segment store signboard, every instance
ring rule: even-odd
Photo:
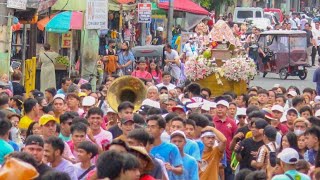
[[[27,0],[7,0],[7,7],[10,8],[17,9],[26,10],[27,4]]]
[[[141,23],[151,23],[152,7],[151,3],[138,3],[138,22]]]
[[[72,38],[72,33],[70,30],[68,33],[64,34],[62,34],[62,38],[61,45],[62,48],[71,48]]]
[[[107,29],[108,27],[108,0],[87,0],[86,15],[86,29]]]

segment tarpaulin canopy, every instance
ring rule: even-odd
[[[195,14],[208,15],[209,13],[208,11],[197,4],[193,2],[190,0],[174,0],[174,10],[180,11],[187,12]],[[169,2],[163,2],[158,4],[158,7],[164,9],[169,9]]]

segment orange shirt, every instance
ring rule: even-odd
[[[223,153],[217,148],[219,147],[214,147],[207,151],[205,151],[203,152],[202,161],[206,161],[207,165],[207,166],[204,171],[200,170],[199,171],[200,180],[207,180],[218,179],[219,177],[218,175],[219,171],[219,167],[220,161],[223,156]]]

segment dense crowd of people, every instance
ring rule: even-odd
[[[11,80],[5,75],[1,77],[0,90],[0,168],[0,177],[24,177],[21,179],[32,179],[49,180],[53,179],[70,180],[99,179],[122,180],[212,180],[255,180],[260,179],[287,180],[320,180],[320,97],[315,89],[309,87],[301,90],[294,86],[286,88],[278,84],[266,89],[257,86],[248,88],[247,92],[238,95],[233,92],[226,92],[220,96],[213,96],[210,90],[186,79],[184,72],[184,61],[198,50],[192,47],[197,39],[194,35],[183,48],[184,56],[180,57],[178,52],[169,44],[165,44],[165,58],[162,70],[159,61],[142,58],[136,61],[128,42],[121,43],[121,51],[115,51],[116,45],[111,39],[108,43],[106,55],[98,63],[98,72],[101,78],[97,82],[97,90],[92,88],[90,82],[77,78],[63,78],[60,90],[42,82],[41,87],[42,91],[34,90],[27,94],[20,82],[22,75],[19,70],[14,70]],[[128,101],[121,102],[116,109],[112,109],[108,100],[107,93],[112,83],[124,75],[129,75],[143,80],[146,91],[141,107],[135,112],[136,105]],[[297,29],[306,29],[309,45],[319,52],[320,38],[319,22],[315,22],[315,28],[311,33],[311,26],[302,19],[298,25],[297,20],[288,17],[282,26],[276,25],[275,29],[291,30],[296,23]],[[27,162],[36,173],[31,175],[25,171],[18,172],[14,169],[22,165],[12,166],[17,158],[19,162]],[[251,36],[257,37],[261,31],[257,28],[253,28],[253,35],[246,37],[249,56],[255,51],[251,45]],[[243,39],[241,31],[245,29],[234,27],[235,34]],[[163,41],[159,35],[157,42]]]

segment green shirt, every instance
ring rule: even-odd
[[[299,180],[311,180],[309,176],[306,175],[295,170],[288,170],[290,171],[286,171],[285,174],[277,175],[272,178],[272,180],[296,180],[298,177],[299,176],[300,176]],[[293,178],[291,179],[290,179],[287,175],[289,175],[289,176]],[[297,178],[296,177],[297,175]]]
[[[63,140],[65,142],[67,142],[71,140],[71,136],[68,137],[64,136],[61,132],[59,135],[59,138]]]
[[[3,164],[4,162],[4,157],[9,154],[13,152],[14,150],[12,146],[7,142],[2,139],[0,139],[0,148],[1,146],[0,151],[0,164]]]

